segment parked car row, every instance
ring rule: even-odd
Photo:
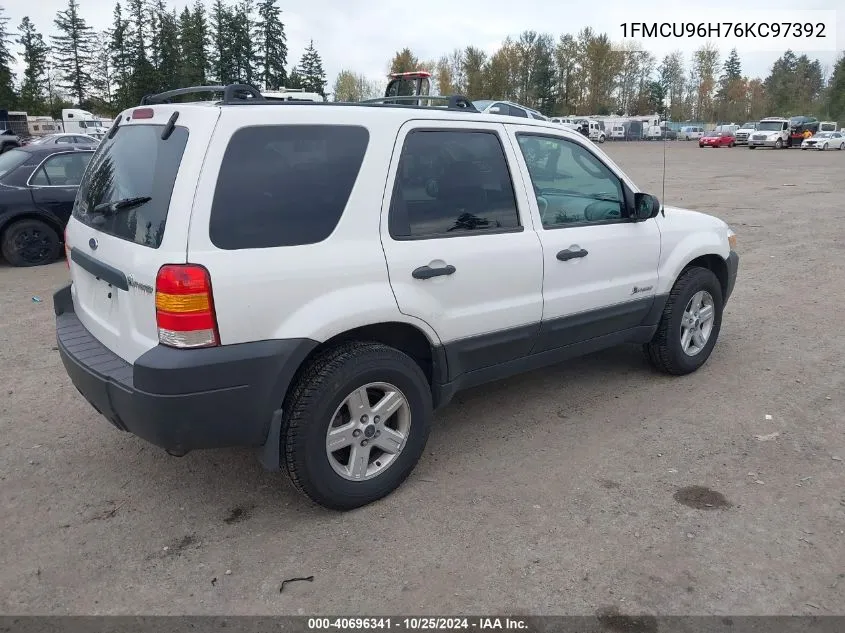
[[[0,249],[5,260],[13,266],[37,266],[55,261],[62,252],[62,234],[69,219],[80,182],[96,146],[88,143],[45,142],[11,148],[0,155]]]
[[[738,145],[746,145],[751,149],[766,147],[777,149],[799,146],[803,149],[845,149],[845,131],[836,131],[836,122],[814,122],[811,126],[805,121],[797,121],[808,117],[795,117],[791,119],[775,117],[771,117],[756,121],[745,122],[742,126],[734,125],[721,125],[703,134],[699,139],[699,147],[734,147]]]

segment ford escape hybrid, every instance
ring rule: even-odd
[[[407,477],[423,452],[434,412],[460,390],[620,343],[641,343],[656,369],[679,376],[705,364],[717,340],[738,267],[734,233],[719,218],[667,206],[642,191],[593,143],[576,133],[544,121],[479,113],[464,97],[442,97],[435,107],[394,103],[328,104],[266,101],[249,86],[227,86],[221,101],[170,103],[172,96],[224,87],[186,89],[154,96],[122,114],[94,154],[79,191],[65,238],[71,283],[54,294],[59,352],[71,380],[88,402],[113,424],[179,456],[196,448],[255,446],[266,468],[286,470],[300,491],[329,508],[350,509],[384,497]]]

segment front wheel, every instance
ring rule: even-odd
[[[683,272],[674,285],[666,304],[657,330],[651,342],[645,345],[645,352],[651,364],[662,372],[675,375],[682,375],[694,372],[707,361],[717,340],[721,325],[723,306],[721,285],[713,272],[705,268],[693,267]]]
[[[13,223],[4,231],[0,245],[4,257],[10,265],[17,267],[26,267],[43,265],[55,261],[61,253],[61,242],[58,233],[51,227],[42,221],[34,219],[24,219]]]
[[[783,143],[782,139],[777,139],[777,140],[774,147],[776,148],[774,149],[782,149],[783,145]]]
[[[432,416],[432,397],[427,379],[415,361],[397,349],[375,342],[350,342],[328,350],[316,357],[302,375],[284,407],[281,447],[286,469],[296,488],[317,503],[331,509],[348,510],[366,505],[387,495],[398,487],[412,471],[421,456],[428,438]]]

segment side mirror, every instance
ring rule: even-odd
[[[636,193],[634,199],[634,219],[637,221],[643,221],[657,216],[660,211],[661,206],[658,198],[650,194],[644,193]]]
[[[497,106],[493,106],[487,110],[488,113],[497,114],[501,114],[501,108]]]

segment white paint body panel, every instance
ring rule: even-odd
[[[658,284],[658,262],[660,251],[660,231],[654,219],[641,222],[623,222],[610,224],[549,228],[543,228],[535,195],[531,195],[531,208],[543,252],[544,277],[543,286],[544,304],[543,319],[551,319],[580,313],[655,295]],[[580,134],[572,135],[542,131],[526,126],[509,125],[510,138],[517,154],[520,174],[526,183],[531,183],[531,178],[516,137],[519,132],[540,133],[580,145],[601,161],[634,192],[638,191],[635,185],[607,155]],[[559,261],[556,254],[565,249],[587,249],[588,255],[583,258]],[[651,288],[645,292],[632,293],[633,286]]]
[[[157,124],[164,125],[175,109],[181,110],[177,124],[188,128],[189,134],[180,168],[175,182],[161,244],[157,249],[108,235],[74,219],[69,222],[67,230],[68,244],[104,263],[117,269],[141,284],[154,288],[158,270],[165,264],[185,262],[188,231],[197,183],[199,178],[207,145],[220,112],[215,108],[186,108],[170,105],[156,107],[154,119],[126,120],[132,109],[122,113],[121,126]],[[72,292],[76,314],[82,323],[103,345],[131,364],[141,355],[158,344],[158,333],[155,314],[155,295],[130,286],[128,291],[112,288],[76,263],[71,261]],[[96,240],[96,250],[89,248],[90,239]]]
[[[99,241],[95,257],[153,288],[159,267],[168,263],[197,263],[209,269],[221,341],[224,345],[271,339],[310,338],[322,342],[356,327],[386,322],[404,322],[421,329],[433,345],[537,322],[541,319],[590,310],[631,299],[631,286],[654,286],[650,293],[668,293],[683,265],[702,254],[728,255],[727,224],[713,217],[668,207],[665,215],[643,222],[543,230],[527,170],[513,135],[520,128],[562,137],[588,147],[635,192],[639,189],[595,144],[553,122],[516,118],[420,109],[312,105],[278,106],[227,106],[177,104],[153,106],[156,123],[165,123],[175,109],[190,134],[173,193],[161,247],[154,249],[108,236],[72,219],[68,229],[69,243],[84,250],[91,237]],[[221,162],[232,134],[243,126],[279,124],[337,124],[365,126],[370,133],[367,153],[341,219],[329,238],[317,244],[223,251],[212,244],[209,235],[210,212]],[[394,177],[405,132],[413,126],[493,130],[500,134],[513,180],[523,231],[442,239],[394,241],[388,233],[387,218]],[[72,263],[73,297],[78,317],[97,339],[129,363],[158,343],[153,295],[131,288],[104,299],[105,288],[83,269]],[[456,266],[456,274],[422,281],[411,278],[412,269],[440,260]],[[574,243],[591,251],[588,260],[559,262],[556,253]],[[146,120],[121,123],[131,125],[150,123]]]

